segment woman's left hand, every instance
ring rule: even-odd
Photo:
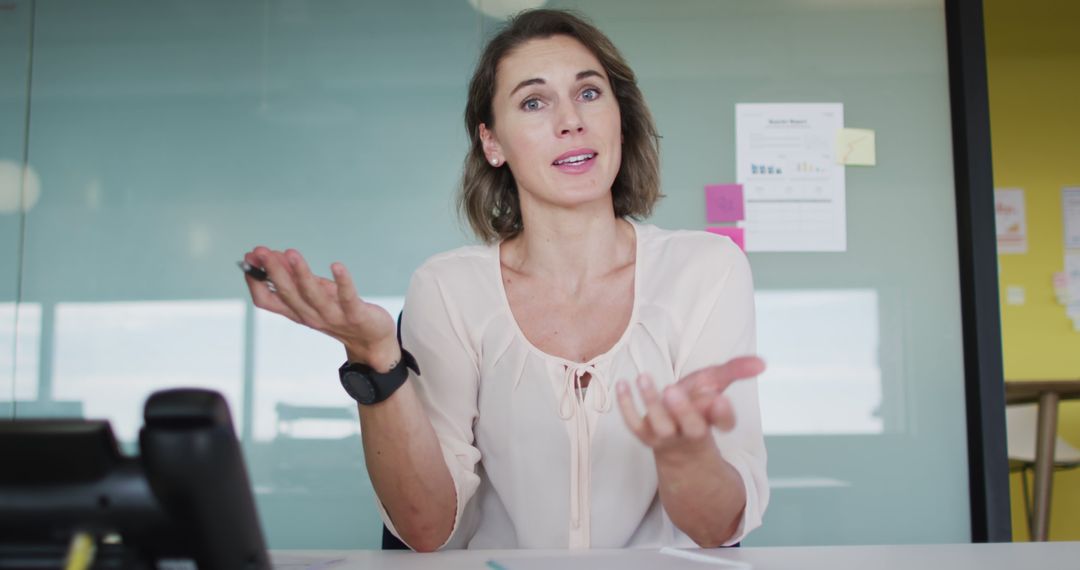
[[[639,376],[637,382],[646,413],[640,416],[631,396],[629,382],[623,381],[617,382],[617,398],[623,418],[632,432],[646,445],[653,449],[658,458],[670,455],[692,454],[712,447],[711,426],[726,431],[733,429],[736,421],[735,413],[730,401],[723,393],[730,384],[738,380],[755,377],[764,371],[766,365],[760,358],[748,356],[735,358],[722,365],[714,366],[695,371],[659,392],[650,377],[645,374]]]

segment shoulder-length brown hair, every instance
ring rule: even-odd
[[[660,197],[659,158],[659,138],[651,114],[637,85],[635,75],[611,41],[594,26],[573,13],[557,10],[534,10],[521,13],[508,22],[507,26],[487,43],[471,79],[465,113],[465,125],[470,141],[470,149],[465,158],[458,205],[478,238],[488,243],[512,237],[522,232],[522,218],[515,180],[508,166],[493,167],[486,161],[478,126],[483,122],[489,129],[494,127],[492,103],[496,86],[497,66],[510,52],[529,40],[562,35],[576,39],[598,59],[608,77],[620,110],[623,141],[621,165],[611,188],[615,216],[647,217]]]

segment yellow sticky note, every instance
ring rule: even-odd
[[[835,148],[836,160],[838,164],[872,166],[876,165],[875,131],[867,129],[851,129],[845,128],[837,131]]]

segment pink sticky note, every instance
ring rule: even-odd
[[[731,226],[723,226],[719,227],[707,227],[705,231],[729,237],[739,248],[745,251],[744,230],[742,228]]]
[[[705,186],[706,212],[708,222],[727,222],[744,220],[743,188],[741,184],[719,184]]]

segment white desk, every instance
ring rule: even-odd
[[[811,547],[750,547],[734,549],[695,551],[727,560],[749,563],[756,570],[870,570],[999,570],[1080,569],[1080,542],[987,544]],[[729,565],[717,565],[692,561],[661,554],[654,550],[598,550],[579,552],[557,551],[482,551],[451,551],[426,554],[398,551],[277,551],[272,553],[276,569],[289,570],[493,570],[486,562],[493,559],[509,570],[550,568],[554,570],[640,570],[660,568],[674,570],[735,569]]]

